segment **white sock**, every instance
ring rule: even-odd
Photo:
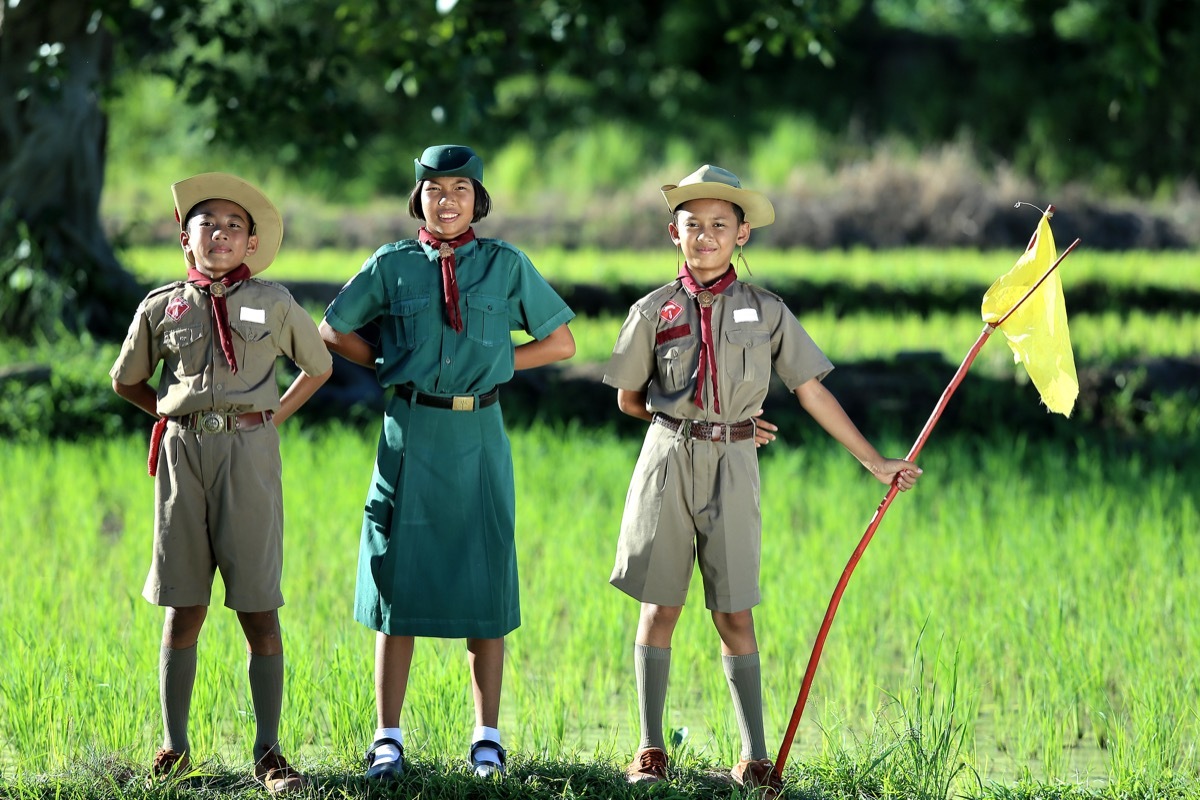
[[[400,757],[400,752],[393,744],[386,744],[381,746],[374,751],[374,763],[378,764],[397,761]],[[376,741],[386,738],[390,738],[403,743],[403,738],[401,728],[386,728],[382,727],[376,729],[375,736]]]
[[[501,741],[499,729],[485,726],[477,726],[473,732],[472,743],[483,741],[492,742],[499,746]],[[499,750],[491,747],[480,747],[474,750],[474,759],[479,762],[487,762],[499,765],[501,763]]]

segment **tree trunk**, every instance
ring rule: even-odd
[[[103,187],[106,121],[98,100],[112,78],[112,39],[86,4],[70,0],[40,0],[9,5],[0,17],[0,323],[7,335],[23,338],[37,332],[87,331],[106,338],[122,334],[141,294],[137,282],[117,261],[100,222],[99,199]]]

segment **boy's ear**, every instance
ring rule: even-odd
[[[743,222],[739,227],[738,235],[736,241],[739,246],[747,243],[750,237],[751,227],[749,222]]]
[[[180,243],[185,255],[185,259],[194,266],[195,260],[194,254],[190,246],[190,237],[185,227],[180,234]]]
[[[677,246],[681,245],[681,240],[679,235],[679,231],[674,221],[668,223],[668,231],[672,242]]]
[[[251,234],[248,238],[247,250],[246,255],[248,256],[253,254],[257,250],[258,240],[257,234]]]

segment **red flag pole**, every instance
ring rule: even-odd
[[[780,778],[805,707],[825,641],[841,598],[852,573],[899,490],[894,482],[877,508],[860,541],[847,564],[833,592],[813,648],[792,715],[774,765],[775,775]],[[994,330],[1011,316],[1039,287],[1080,242],[1077,238],[1056,260],[1039,279],[996,324],[987,324],[950,381],[905,459],[911,462],[917,457],[952,396],[965,377],[968,370],[983,346]]]

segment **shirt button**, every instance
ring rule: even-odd
[[[445,364],[449,365],[451,363],[451,359],[450,357],[446,357],[445,360]]]
[[[214,388],[218,391],[223,391],[223,385],[221,384],[216,384]]]

